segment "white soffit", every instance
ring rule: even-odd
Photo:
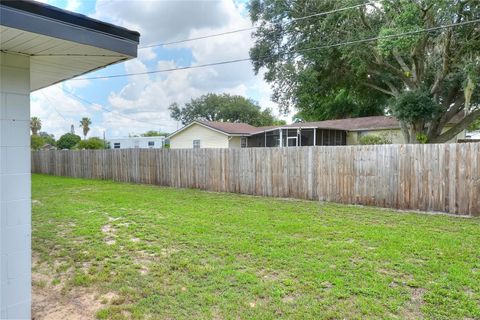
[[[70,78],[131,58],[126,55],[100,48],[42,35],[3,26],[0,26],[0,47],[3,52],[9,53],[30,55],[30,67],[31,71],[30,82],[31,90],[33,91]]]
[[[34,91],[48,86],[107,66],[122,61],[136,57],[138,41],[133,40],[138,33],[96,21],[87,17],[42,4],[31,2],[21,2],[28,7],[12,8],[4,5],[0,6],[1,11],[0,28],[0,50],[4,53],[18,54],[30,56],[30,89]],[[35,10],[48,10],[48,16],[37,15]],[[90,24],[94,27],[100,25],[99,30],[88,28],[83,24]],[[128,33],[127,37],[119,36],[116,32]],[[51,17],[60,17],[57,20]]]

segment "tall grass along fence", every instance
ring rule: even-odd
[[[278,197],[286,197],[336,202],[341,203],[372,205],[391,208],[449,212],[457,214],[480,215],[480,143],[464,144],[400,145],[272,148],[222,149],[187,149],[183,150],[149,149],[64,151],[38,151],[32,153],[32,171],[36,173],[85,178],[110,179],[117,181],[187,188],[197,188],[206,190]]]

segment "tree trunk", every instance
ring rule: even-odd
[[[469,114],[453,127],[447,131],[441,134],[436,137],[434,137],[428,142],[433,143],[445,143],[452,139],[462,131],[467,129],[467,127],[477,119],[480,118],[480,109],[477,110]]]

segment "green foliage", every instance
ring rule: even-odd
[[[62,135],[57,142],[57,148],[60,149],[72,149],[77,143],[81,141],[81,137],[77,135],[71,133],[67,133],[63,135]]]
[[[82,150],[83,149],[105,149],[106,147],[104,140],[97,137],[91,137],[91,138],[84,140],[79,141],[75,148],[78,149]]]
[[[278,121],[272,113],[271,109],[261,110],[257,102],[237,95],[221,94],[221,95],[210,93],[192,100],[181,107],[177,103],[173,103],[169,108],[172,118],[178,121],[181,121],[184,125],[196,120],[235,122],[247,123],[254,126],[262,126],[273,125]]]
[[[165,139],[164,145],[163,148],[166,149],[170,149],[170,139]]]
[[[363,136],[359,139],[359,143],[362,145],[372,145],[387,144],[391,144],[392,142],[391,138],[388,135],[384,134],[376,135],[378,134],[368,134]]]
[[[90,130],[90,125],[92,124],[91,119],[87,117],[83,117],[80,121],[80,126],[82,129],[84,137],[85,140],[86,138],[86,137],[88,133]]]
[[[314,96],[310,95],[308,90],[299,96],[299,111],[295,116],[296,119],[306,121],[313,121],[335,119],[351,118],[385,114],[384,113],[384,106],[376,100],[370,99],[360,99],[356,94],[344,89],[340,89],[327,96]],[[302,87],[299,92],[303,91],[306,87]]]
[[[471,123],[469,127],[468,126],[468,131],[470,132],[480,130],[480,118],[478,118],[478,119]]]
[[[40,136],[36,135],[31,135],[31,141],[30,145],[32,150],[40,150],[43,146],[45,143],[44,139]]]
[[[298,110],[297,119],[319,120],[382,114],[385,110],[389,99],[397,100],[406,91],[424,91],[438,106],[433,110],[409,111],[402,114],[413,122],[426,122],[414,128],[409,125],[401,126],[405,134],[412,130],[409,139],[415,140],[415,133],[426,134],[429,142],[446,141],[447,137],[466,128],[476,117],[468,117],[452,129],[444,130],[447,123],[456,113],[480,111],[480,96],[478,82],[480,75],[480,40],[476,23],[457,27],[396,37],[399,33],[416,32],[433,27],[474,20],[480,16],[480,6],[471,1],[432,0],[418,1],[381,1],[367,4],[366,8],[345,10],[308,19],[298,19],[309,13],[321,13],[358,4],[349,0],[300,0],[288,1],[266,0],[251,0],[249,7],[251,21],[258,25],[253,34],[255,43],[250,52],[255,72],[262,72],[266,81],[273,86],[273,100],[277,102],[281,111]],[[318,49],[322,45],[349,43],[350,44]],[[378,37],[388,37],[374,41],[354,41]],[[471,108],[464,105],[464,96]],[[453,107],[455,112],[447,113]],[[434,107],[430,102],[426,107]],[[443,120],[446,114],[450,119]]]
[[[428,136],[426,134],[422,133],[417,133],[416,135],[416,139],[419,143],[426,144],[428,141]]]
[[[392,113],[398,120],[413,124],[419,121],[428,121],[433,119],[440,111],[440,105],[431,99],[429,95],[422,91],[406,91],[399,96],[394,102],[391,109]]]
[[[45,144],[49,144],[53,146],[57,145],[53,134],[49,134],[46,132],[41,132],[40,131],[39,136],[43,138]]]
[[[401,11],[398,10],[395,4],[386,4],[385,9],[391,21],[388,25],[382,26],[379,32],[379,37],[387,37],[386,39],[382,39],[378,41],[378,50],[385,56],[390,56],[394,50],[403,53],[409,53],[411,49],[415,46],[422,37],[422,35],[418,34],[402,37],[389,37],[390,36],[402,33],[412,32],[420,30],[423,23],[422,20],[422,15],[420,14],[418,6],[413,2],[404,1],[401,5]]]
[[[169,134],[165,132],[163,132],[152,130],[150,130],[140,135],[143,137],[147,137],[160,136],[168,136]]]
[[[41,130],[42,124],[41,120],[37,117],[31,117],[30,124],[30,128],[32,132],[33,135],[37,135],[40,130]]]

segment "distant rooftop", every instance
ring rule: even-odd
[[[282,128],[284,129],[311,128],[336,130],[349,131],[378,130],[400,129],[400,124],[395,118],[388,116],[372,116],[368,117],[363,117],[342,119],[310,122],[295,123],[288,125],[257,127],[244,123],[238,123],[196,120],[173,133],[168,137],[175,135],[180,132],[189,127],[193,124],[197,123],[229,135],[242,135],[247,136],[257,134]],[[456,115],[449,123],[458,123],[463,117],[463,115]]]
[[[368,130],[375,129],[377,130],[382,129],[395,129],[400,128],[399,122],[395,118],[387,116],[373,116],[369,117],[365,117],[331,120],[311,122],[299,123],[291,124],[285,127],[301,128],[304,127],[312,127],[328,129],[332,129],[350,131]]]
[[[260,128],[244,123],[219,122],[213,121],[209,121],[197,120],[196,122],[200,123],[204,125],[223,132],[229,134],[250,134],[258,131],[259,129]]]

